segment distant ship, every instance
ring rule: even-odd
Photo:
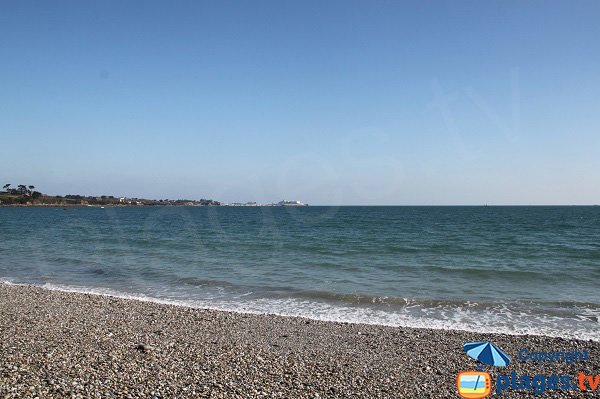
[[[283,200],[276,204],[278,206],[308,206],[308,204],[305,204],[299,201],[291,201]]]

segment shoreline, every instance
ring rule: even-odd
[[[477,363],[462,352],[463,342],[491,340],[510,355],[514,362],[500,371],[548,375],[555,373],[576,376],[580,372],[597,372],[600,367],[600,342],[529,335],[512,335],[320,321],[305,318],[201,309],[132,299],[45,289],[33,286],[1,283],[0,289],[0,397],[9,397],[119,396],[144,397],[210,397],[214,398],[279,397],[293,398],[316,397],[428,397],[439,398],[456,397],[455,379],[458,372],[475,369]],[[533,350],[588,349],[591,357],[586,362],[542,364],[518,361],[517,354],[522,347]],[[508,390],[502,394],[506,397],[523,397],[526,392]],[[560,392],[561,397],[581,397],[581,391]],[[557,392],[548,391],[540,397],[556,397]],[[488,368],[492,375],[498,370]]]
[[[245,315],[274,316],[288,318],[298,318],[313,321],[396,328],[406,328],[420,330],[447,331],[454,331],[464,333],[479,333],[495,335],[506,335],[519,337],[528,336],[536,336],[569,340],[574,339],[584,341],[592,341],[600,344],[600,339],[585,337],[577,337],[567,334],[554,334],[537,331],[508,331],[504,328],[490,328],[489,330],[481,331],[450,325],[431,325],[386,323],[378,321],[356,320],[321,317],[314,317],[304,314],[288,314],[281,312],[221,307],[187,302],[179,300],[162,299],[150,296],[130,294],[109,289],[97,289],[85,287],[53,285],[42,285],[27,283],[16,283],[8,279],[0,279],[0,285],[4,284],[16,286],[39,288],[44,290],[87,295],[94,295],[111,298],[172,306]]]

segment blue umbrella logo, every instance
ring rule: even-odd
[[[463,347],[464,351],[471,357],[480,362],[492,366],[504,367],[508,365],[511,359],[501,350],[495,345],[487,340],[483,342],[473,342],[465,343]]]

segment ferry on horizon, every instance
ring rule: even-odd
[[[278,206],[308,206],[308,204],[305,204],[299,201],[295,200],[293,201],[283,200],[276,204]]]

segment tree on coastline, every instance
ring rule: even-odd
[[[3,185],[4,193],[7,194],[14,195],[29,196],[33,196],[34,191],[36,186],[32,185],[27,185],[21,184],[16,187],[18,188],[11,188],[11,184],[10,183]],[[42,195],[39,193],[38,198]]]

